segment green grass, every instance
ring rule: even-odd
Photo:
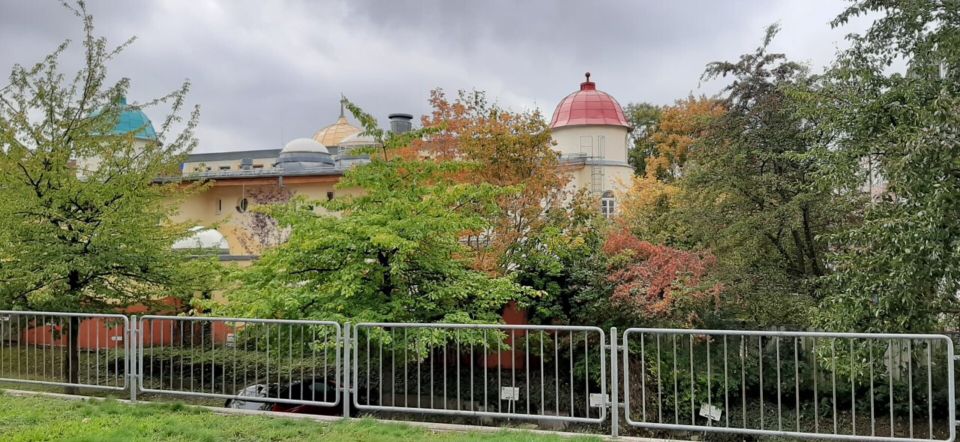
[[[524,432],[472,433],[435,433],[426,429],[400,424],[385,424],[366,419],[326,423],[270,417],[221,415],[202,409],[179,404],[127,404],[111,400],[101,401],[78,401],[41,397],[16,397],[0,393],[0,440],[9,441],[233,441],[276,441],[285,440],[308,441],[507,441],[595,441],[600,439],[585,437],[572,439],[556,436],[542,436]]]

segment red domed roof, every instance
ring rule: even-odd
[[[607,93],[597,90],[594,82],[589,81],[590,74],[586,73],[586,81],[581,83],[580,90],[569,95],[560,102],[555,111],[550,126],[554,128],[578,125],[605,125],[620,126],[629,128],[630,126],[618,102]]]

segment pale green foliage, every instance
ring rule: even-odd
[[[193,147],[196,110],[186,122],[184,130],[175,133],[171,127],[178,122],[188,84],[169,94],[136,107],[165,103],[173,110],[158,126],[158,142],[135,143],[132,134],[112,135],[122,109],[119,103],[131,83],[125,78],[107,85],[107,65],[132,39],[114,49],[93,33],[93,20],[81,2],[70,9],[81,18],[84,26],[84,66],[70,78],[60,71],[59,59],[69,47],[67,43],[32,67],[14,66],[7,85],[0,89],[0,223],[0,307],[65,311],[114,311],[118,306],[147,301],[157,296],[190,296],[211,281],[207,263],[191,262],[170,249],[175,240],[187,235],[187,225],[171,224],[168,217],[176,203],[173,195],[184,193],[177,183],[158,185],[153,181],[160,176],[177,174],[181,156]],[[79,174],[75,160],[100,159],[99,168]]]
[[[821,326],[840,331],[920,331],[936,329],[943,313],[956,312],[960,275],[960,118],[960,70],[956,64],[960,57],[960,19],[957,2],[858,0],[833,22],[837,26],[856,16],[868,13],[882,14],[863,35],[852,35],[852,48],[845,52],[822,80],[809,113],[832,124],[825,127],[836,139],[822,156],[833,172],[827,176],[833,186],[854,195],[866,180],[863,164],[868,157],[876,170],[887,182],[887,194],[865,205],[862,224],[830,239],[838,246],[829,261],[838,270],[825,284]],[[902,74],[889,66],[898,60],[907,61],[907,71]]]
[[[469,268],[470,249],[460,241],[465,232],[480,232],[490,227],[488,221],[497,210],[497,197],[517,189],[481,183],[464,184],[455,178],[474,164],[462,161],[409,160],[391,153],[426,133],[423,129],[396,136],[377,128],[375,120],[351,104],[347,104],[367,132],[378,139],[382,147],[369,164],[360,165],[348,170],[338,187],[362,190],[359,196],[347,196],[320,204],[337,214],[316,214],[305,200],[299,199],[269,211],[281,224],[291,227],[292,234],[286,243],[268,252],[251,268],[239,274],[241,287],[228,295],[227,312],[259,317],[310,318],[332,320],[422,322],[499,322],[501,309],[508,301],[519,300],[537,293],[521,287],[508,278],[491,276]]]

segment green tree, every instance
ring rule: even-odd
[[[648,103],[630,103],[625,107],[624,111],[629,122],[633,128],[631,135],[634,144],[628,152],[628,162],[634,169],[636,176],[645,176],[648,158],[657,157],[659,153],[656,144],[651,137],[652,133],[656,130],[662,111],[661,107]]]
[[[744,297],[745,319],[758,325],[803,323],[804,315],[783,306],[793,305],[802,308],[813,300],[816,280],[828,272],[822,257],[827,245],[819,236],[835,230],[845,215],[845,206],[837,205],[831,189],[817,181],[819,166],[812,153],[822,135],[799,115],[789,91],[808,84],[808,74],[804,66],[788,60],[784,54],[770,53],[767,48],[779,29],[771,25],[761,46],[735,61],[709,63],[703,78],[733,77],[721,96],[726,110],[689,149],[684,175],[681,181],[683,214],[692,236],[689,240],[698,248],[707,248],[717,255],[724,284],[730,292]]]
[[[162,296],[188,296],[207,287],[208,267],[170,249],[175,240],[187,236],[189,225],[171,223],[169,218],[185,188],[178,183],[156,184],[157,177],[178,175],[182,156],[195,146],[196,109],[179,132],[174,132],[189,84],[133,109],[165,103],[173,110],[160,124],[156,141],[136,140],[135,135],[146,127],[123,133],[114,133],[121,113],[128,109],[123,100],[131,80],[124,78],[112,84],[107,84],[107,64],[133,40],[114,48],[94,33],[94,23],[83,2],[66,6],[82,20],[84,31],[82,44],[84,65],[73,77],[60,72],[59,59],[68,51],[68,41],[33,67],[13,66],[9,84],[0,89],[0,220],[2,228],[0,247],[0,305],[5,308],[89,312],[113,312],[120,307],[134,303],[147,303]],[[65,372],[69,383],[78,381],[78,320],[74,318],[65,323],[68,342]]]
[[[596,324],[607,323],[612,326],[620,323],[618,312],[609,305],[610,285],[606,280],[606,258],[602,250],[608,222],[597,209],[596,198],[583,189],[572,196],[569,204],[555,206],[545,212],[542,227],[528,237],[525,252],[518,255],[512,269],[518,283],[542,291],[542,297],[533,301],[530,311],[532,321],[540,323]]]
[[[350,168],[338,187],[359,189],[362,194],[319,203],[336,215],[318,215],[301,198],[271,210],[271,215],[292,230],[288,242],[265,253],[253,267],[239,273],[240,287],[228,295],[227,311],[259,317],[310,318],[337,320],[420,322],[499,322],[501,309],[510,301],[537,294],[506,277],[496,277],[471,269],[471,250],[462,240],[467,232],[486,231],[501,195],[518,189],[483,183],[464,183],[459,176],[476,165],[466,161],[408,158],[394,153],[407,149],[411,142],[431,132],[423,129],[397,135],[378,128],[375,119],[350,103],[346,104],[367,133],[375,138],[380,147],[370,163]]]
[[[838,27],[852,18],[867,14],[880,16],[863,35],[851,35],[851,48],[842,53],[810,97],[816,103],[810,115],[832,123],[824,127],[835,139],[819,155],[830,170],[825,181],[854,200],[863,195],[862,223],[829,239],[835,246],[828,263],[837,270],[824,283],[820,325],[835,330],[917,332],[935,329],[943,313],[957,313],[957,294],[960,289],[960,136],[960,16],[957,2],[871,0],[854,2],[832,22]],[[868,203],[861,189],[871,178],[880,182],[882,193],[875,192]],[[893,64],[906,62],[906,70],[890,68]]]

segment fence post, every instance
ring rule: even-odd
[[[138,369],[137,356],[138,352],[137,341],[137,334],[138,324],[136,315],[132,315],[128,324],[128,329],[126,335],[125,354],[124,356],[127,362],[127,374],[130,391],[130,402],[137,402],[138,376]]]
[[[351,357],[351,346],[352,346],[350,333],[351,327],[351,322],[346,322],[344,329],[343,352],[344,357],[343,368],[343,375],[342,377],[343,383],[342,387],[343,415],[345,419],[350,417],[350,401]]]
[[[611,412],[611,436],[615,438],[619,437],[619,393],[618,389],[620,382],[618,372],[618,336],[616,327],[610,328],[611,342],[610,346],[611,354],[611,402],[610,406]]]

